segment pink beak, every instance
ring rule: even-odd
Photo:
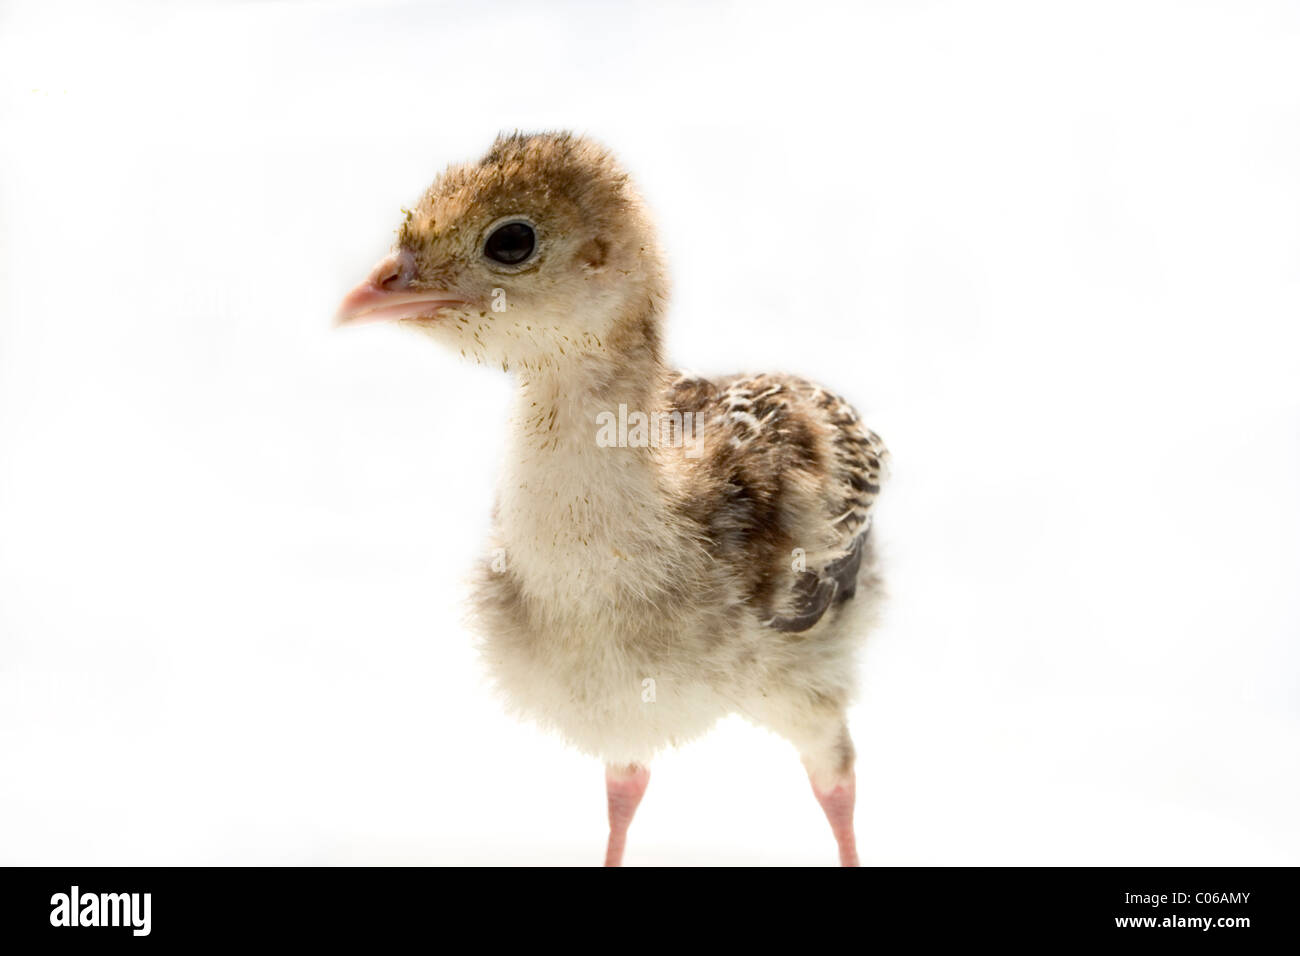
[[[414,258],[410,252],[404,250],[389,256],[376,265],[368,277],[344,298],[336,315],[336,324],[389,320],[419,320],[435,318],[441,309],[466,303],[451,292],[427,291],[413,291],[410,287],[416,273]]]

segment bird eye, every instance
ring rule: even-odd
[[[516,265],[528,259],[532,254],[536,246],[536,238],[534,230],[529,224],[517,221],[502,225],[493,231],[487,238],[484,249],[484,256],[496,262],[508,265]]]

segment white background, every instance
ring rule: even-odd
[[[668,341],[675,361],[700,372],[789,369],[843,391],[892,447],[895,469],[878,518],[895,597],[864,657],[864,698],[852,716],[860,753],[858,834],[866,862],[882,864],[1298,864],[1300,841],[1300,10],[1288,3],[1142,3],[608,4],[604,3],[97,5],[5,3],[0,13],[0,862],[31,864],[260,863],[598,863],[605,839],[602,768],[503,714],[484,686],[462,617],[463,574],[485,535],[510,383],[397,328],[330,329],[335,302],[387,250],[400,215],[446,162],[480,154],[499,129],[572,128],[598,136],[622,155],[658,212],[677,283]],[[831,864],[834,845],[791,747],[737,720],[658,762],[629,844],[629,864]]]

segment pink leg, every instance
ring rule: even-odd
[[[816,777],[810,774],[813,790],[826,815],[838,844],[841,865],[847,867],[859,867],[853,824],[855,797],[855,776],[851,767],[845,775],[841,775],[827,786],[820,786]]]
[[[621,867],[628,829],[648,784],[649,772],[647,768],[637,763],[629,766],[607,767],[606,776],[610,833],[605,861],[605,867]]]

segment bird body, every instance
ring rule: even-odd
[[[611,831],[607,863],[617,863],[654,754],[704,734],[720,717],[736,712],[795,744],[839,841],[842,863],[856,863],[852,832],[853,750],[845,716],[854,689],[854,655],[881,595],[870,522],[888,453],[843,399],[804,380],[782,375],[736,376],[714,380],[668,370],[659,342],[668,284],[651,221],[631,183],[606,150],[569,133],[501,137],[481,162],[448,169],[406,218],[395,250],[345,302],[340,316],[349,321],[381,315],[413,325],[472,359],[502,365],[518,384],[489,546],[473,586],[475,618],[488,671],[511,710],[549,728],[607,765]]]
[[[599,447],[594,440],[597,416],[626,396],[553,390],[548,400],[521,388],[490,554],[505,558],[483,562],[475,583],[475,603],[490,673],[512,707],[610,764],[646,763],[660,750],[698,737],[722,716],[735,712],[788,736],[830,770],[841,763],[843,712],[853,693],[852,655],[880,588],[870,555],[857,570],[867,584],[859,601],[826,599],[826,590],[799,586],[839,559],[868,550],[870,490],[878,484],[884,449],[838,398],[796,378],[757,376],[718,382],[679,375],[660,384],[648,407],[695,414],[702,453],[690,458],[684,442],[657,447]],[[826,578],[836,590],[856,587],[857,575],[843,585]]]

